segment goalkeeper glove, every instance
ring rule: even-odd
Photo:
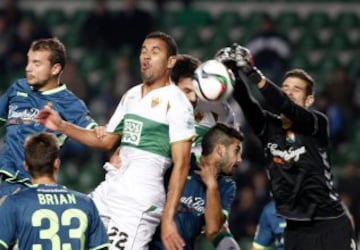
[[[235,43],[230,47],[226,47],[219,50],[215,55],[215,59],[221,62],[232,69],[235,65],[235,67],[246,75],[248,79],[251,83],[256,84],[260,82],[264,76],[263,75],[260,70],[255,67],[253,57],[250,51],[246,48]]]

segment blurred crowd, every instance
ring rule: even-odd
[[[106,0],[94,0],[92,9],[86,15],[79,30],[79,42],[78,47],[83,53],[76,57],[76,49],[69,52],[68,62],[61,81],[66,83],[68,88],[85,101],[100,124],[105,124],[125,91],[141,81],[136,63],[141,43],[148,32],[159,29],[162,25],[158,15],[143,9],[136,0],[127,0],[122,10],[115,12],[111,11]],[[337,187],[340,194],[355,219],[357,235],[360,227],[360,179],[359,170],[360,158],[357,153],[360,148],[360,124],[359,120],[360,100],[360,74],[350,75],[346,67],[340,65],[333,71],[327,72],[328,76],[326,83],[316,94],[318,98],[315,107],[328,115],[330,122],[330,130]],[[229,224],[234,236],[239,242],[253,238],[261,209],[270,199],[268,183],[264,169],[264,158],[260,144],[247,126],[246,121],[241,122],[246,135],[244,157],[244,161],[236,174],[238,193],[232,208]],[[3,93],[15,78],[23,75],[29,46],[34,39],[55,36],[52,27],[41,21],[27,11],[20,8],[17,0],[3,0],[0,11],[0,93]],[[279,33],[270,15],[264,14],[257,31],[245,45],[253,52],[257,66],[275,82],[280,82],[284,72],[290,68],[290,61],[294,55],[293,47],[286,34]],[[81,191],[87,192],[101,180],[103,173],[101,167],[109,155],[95,151],[69,140],[62,151],[66,167],[62,182]],[[103,55],[105,62],[100,62],[110,68],[105,77],[100,77],[96,68],[85,72],[81,69],[91,62],[91,54]],[[166,1],[156,1],[159,13],[166,11]],[[191,1],[183,1],[184,9],[191,8]],[[182,45],[179,41],[178,45],[181,52]],[[99,65],[98,61],[93,65]]]

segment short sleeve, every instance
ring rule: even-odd
[[[16,214],[16,209],[12,201],[10,198],[6,198],[4,202],[0,206],[0,229],[1,227],[0,234],[0,246],[6,249],[7,249],[15,243],[16,239],[16,221],[15,221],[17,217]]]
[[[120,101],[115,111],[107,124],[106,129],[107,127],[107,132],[114,132],[119,131],[119,127],[121,123],[123,120],[125,113],[125,99],[127,95],[125,94]]]
[[[176,89],[173,94],[171,99],[170,97],[169,99],[167,117],[168,118],[169,128],[170,143],[181,141],[189,140],[193,139],[196,135],[195,129],[194,114],[193,108],[189,101],[184,94],[180,89]]]
[[[7,89],[7,90],[4,94],[0,96],[0,125],[1,125],[6,122],[8,116],[9,102],[10,94],[12,90],[12,87],[11,87]]]
[[[73,97],[76,99],[70,99],[71,103],[66,104],[64,110],[58,110],[64,118],[65,120],[77,125],[83,128],[92,128],[96,126],[97,125],[96,121],[92,118],[90,112],[83,101],[75,96]]]
[[[229,178],[225,177],[223,181],[222,181],[220,185],[221,185],[220,193],[222,209],[227,218],[229,217],[230,209],[231,209],[231,205],[235,198],[236,192],[236,185],[234,181]]]
[[[109,242],[107,234],[104,226],[101,220],[97,209],[95,206],[94,202],[90,199],[91,214],[91,218],[89,218],[90,221],[89,226],[88,249],[100,249],[105,247],[109,245]]]

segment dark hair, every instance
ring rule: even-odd
[[[159,39],[165,42],[167,46],[168,52],[168,57],[177,55],[178,51],[177,45],[173,37],[166,33],[159,31],[155,31],[148,34],[145,39],[149,39],[154,38]]]
[[[60,152],[60,148],[56,136],[52,134],[44,132],[42,132],[33,135],[27,138],[24,145],[25,149],[25,161],[28,166],[31,177],[52,176],[54,173],[54,161],[59,158]]]
[[[306,89],[306,93],[307,95],[311,95],[314,94],[314,87],[315,83],[314,79],[304,70],[295,68],[297,69],[293,69],[285,73],[283,80],[284,80],[290,77],[293,77],[301,79],[305,81],[307,85]]]
[[[202,62],[196,58],[190,55],[185,54],[181,54],[177,56],[177,58],[176,63],[172,69],[171,74],[171,80],[177,85],[180,79],[183,78],[191,77],[192,78],[196,69],[200,64]]]
[[[202,145],[202,156],[206,156],[212,153],[216,144],[220,142],[226,146],[228,146],[232,143],[232,139],[235,138],[240,140],[241,141],[243,140],[243,136],[241,132],[233,128],[221,123],[217,123],[217,124],[208,130],[203,137],[201,145]]]
[[[51,65],[58,63],[61,65],[63,71],[66,63],[66,51],[65,47],[61,41],[57,38],[47,38],[45,39],[40,39],[33,41],[31,45],[30,50],[35,51],[42,51],[40,50],[50,51],[50,58],[49,58]]]

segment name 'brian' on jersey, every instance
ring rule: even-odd
[[[58,193],[54,194],[46,193],[38,193],[37,195],[39,203],[39,204],[44,205],[57,205],[72,204],[76,204],[76,198],[74,194],[68,193]]]

